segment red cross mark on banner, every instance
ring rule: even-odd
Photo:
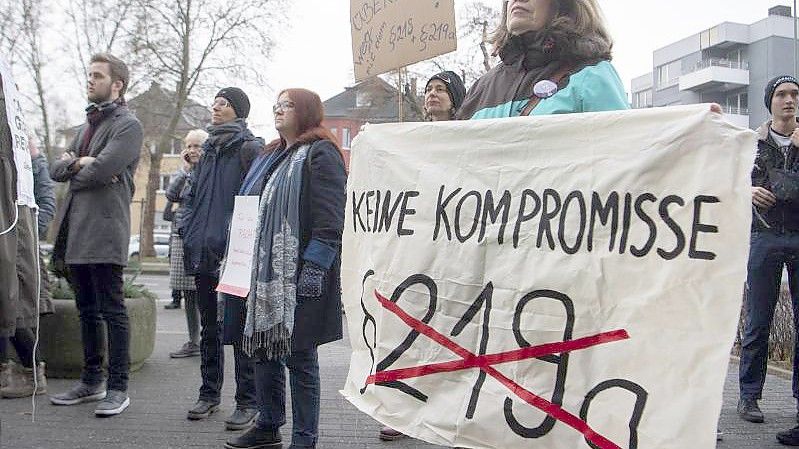
[[[541,410],[556,420],[573,428],[579,432],[591,443],[600,449],[621,449],[618,445],[595,431],[583,420],[565,410],[561,407],[529,391],[494,368],[497,364],[524,360],[576,351],[631,338],[625,330],[617,330],[577,339],[560,342],[543,344],[495,354],[478,355],[464,348],[427,324],[411,316],[394,302],[375,291],[375,297],[382,306],[395,315],[412,329],[429,338],[459,356],[460,360],[423,365],[415,367],[380,371],[368,377],[367,384],[372,384],[420,377],[433,374],[458,371],[471,368],[478,368],[502,384],[518,397],[530,405]]]

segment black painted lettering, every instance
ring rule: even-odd
[[[706,224],[700,222],[701,207],[703,203],[711,204],[720,202],[719,197],[700,195],[694,198],[694,204],[692,230],[689,248],[689,258],[707,260],[713,260],[717,256],[714,252],[698,250],[697,245],[698,234],[701,232],[706,233],[718,233],[718,226]]]
[[[555,249],[555,245],[550,226],[550,221],[558,215],[561,207],[561,201],[558,192],[552,189],[545,189],[542,196],[542,212],[540,220],[536,245],[539,249],[541,246],[542,238],[544,234],[546,234],[549,247],[554,250]],[[551,204],[555,206],[550,210],[548,206]]]
[[[593,248],[594,230],[597,216],[601,225],[606,226],[610,219],[611,225],[608,251],[612,252],[614,246],[619,220],[618,214],[619,202],[619,196],[617,192],[611,192],[603,206],[602,201],[597,192],[593,192],[592,196],[590,220],[587,241],[587,250],[590,252]]]
[[[513,233],[513,247],[518,249],[520,229],[523,223],[530,220],[536,216],[540,210],[541,206],[541,201],[538,195],[533,190],[525,189],[522,194],[518,214]],[[535,204],[532,211],[530,213],[525,212],[527,204],[528,196]]]
[[[365,197],[365,193],[360,193],[360,198],[356,200],[356,193],[354,190],[352,193],[353,202],[352,200],[353,210],[353,222],[354,232],[358,232],[358,224],[360,223],[361,228],[363,232],[367,231],[366,225],[365,225],[360,212],[361,206]]]
[[[398,219],[397,236],[410,235],[414,235],[414,229],[406,229],[404,226],[405,219],[407,216],[416,214],[416,210],[407,206],[410,199],[419,196],[419,191],[408,191],[404,193],[402,203]]]
[[[670,260],[675,258],[684,250],[685,244],[685,237],[684,233],[677,222],[674,221],[669,214],[668,208],[669,204],[674,203],[684,207],[684,201],[681,197],[674,195],[669,195],[662,200],[659,207],[659,211],[661,218],[673,232],[676,238],[676,244],[674,250],[668,251],[658,247],[657,253],[665,260]]]
[[[455,234],[459,241],[463,243],[471,237],[477,230],[481,214],[482,198],[479,192],[475,191],[468,191],[459,201],[456,207],[454,224]],[[470,197],[474,198],[476,203],[474,209],[474,213],[471,219],[471,226],[466,234],[461,232],[462,213],[461,215],[462,208],[466,201]]]
[[[370,198],[375,195],[375,191],[368,191],[365,198],[366,212],[366,222],[367,230],[371,232],[373,230],[370,226],[370,222],[369,218],[375,212],[371,207]]]
[[[558,237],[559,241],[564,252],[568,254],[576,254],[581,247],[587,219],[586,214],[586,203],[581,191],[571,191],[564,200],[559,222]],[[566,222],[569,206],[573,200],[577,201],[579,207],[578,211],[579,215],[579,226],[576,238],[573,245],[569,246],[566,240],[565,234],[566,230]]]
[[[624,204],[622,216],[622,225],[621,236],[619,242],[619,254],[624,254],[626,248],[630,225],[631,221],[632,205],[632,196],[630,193],[626,193],[624,199]]]
[[[649,237],[642,248],[636,248],[635,245],[631,245],[630,249],[630,253],[636,257],[643,257],[653,248],[657,235],[657,228],[653,220],[643,209],[643,203],[647,201],[654,202],[658,200],[652,193],[645,193],[637,197],[634,205],[636,216],[646,223],[649,229]]]
[[[450,224],[447,214],[446,208],[448,204],[462,189],[458,188],[451,193],[447,198],[442,201],[445,187],[446,186],[442,185],[439,192],[436,209],[436,222],[433,237],[434,242],[438,237],[442,221],[446,232],[447,240],[452,240]]]
[[[491,224],[495,224],[501,213],[501,221],[497,236],[497,240],[498,244],[502,244],[504,240],[504,232],[508,221],[511,199],[511,191],[505,190],[501,198],[495,208],[492,191],[487,190],[485,196],[479,236],[477,241],[482,241],[484,238],[488,221],[490,220]]]
[[[381,218],[377,231],[380,232],[384,230],[387,231],[390,229],[394,215],[398,208],[404,195],[402,192],[397,196],[393,204],[391,202],[391,191],[387,191],[383,200]]]

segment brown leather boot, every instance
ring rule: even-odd
[[[8,379],[8,384],[4,387],[0,389],[0,397],[7,398],[19,398],[33,395],[35,390],[36,395],[42,394],[46,393],[46,378],[44,372],[45,364],[41,361],[38,365],[36,375],[36,384],[34,384],[34,374],[32,368],[26,368],[17,364],[12,365]]]

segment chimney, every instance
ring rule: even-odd
[[[792,16],[791,12],[791,8],[789,6],[781,5],[776,6],[772,7],[768,10],[768,16],[779,16],[790,17]]]

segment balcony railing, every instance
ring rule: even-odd
[[[744,108],[732,106],[728,106],[722,105],[722,109],[725,114],[745,115],[749,115],[749,110],[748,108]]]
[[[698,71],[706,68],[713,67],[722,67],[736,69],[748,70],[749,66],[747,61],[742,61],[732,60],[724,58],[707,58],[696,62],[695,66],[693,71]]]

